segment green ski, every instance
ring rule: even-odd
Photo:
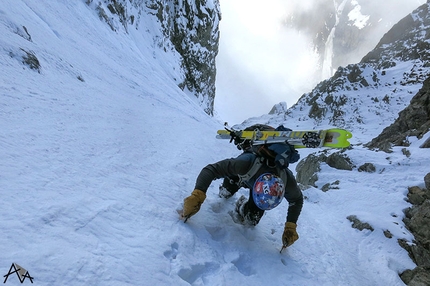
[[[262,131],[258,130],[252,131],[230,130],[217,130],[217,139],[232,139],[234,136],[253,141],[253,145],[258,145],[274,143],[283,143],[287,142],[297,148],[316,148],[320,147],[339,148],[345,148],[351,145],[348,139],[352,138],[352,133],[347,130],[338,128],[331,128],[333,129],[315,130],[304,130],[282,131]]]

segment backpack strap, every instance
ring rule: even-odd
[[[250,188],[254,187],[252,185],[251,187],[248,183],[252,177],[254,177],[267,159],[261,156],[257,156],[253,163],[253,164],[246,174],[242,175],[238,175],[239,179],[238,185],[240,186],[242,185],[246,185]],[[277,166],[275,167],[277,175],[281,178],[285,185],[286,185],[287,181],[287,174],[285,170],[280,168]]]
[[[284,184],[285,189],[287,184],[288,178],[288,177],[286,169],[282,169],[277,166],[276,168],[277,168],[279,176],[282,180],[284,183]]]
[[[265,160],[263,157],[257,156],[253,163],[253,164],[246,174],[242,175],[238,175],[239,179],[239,185],[241,185],[245,184],[256,174],[263,164],[264,160]]]

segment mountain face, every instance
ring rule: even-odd
[[[206,201],[197,215],[184,225],[175,212],[194,188],[195,178],[203,166],[239,154],[233,144],[213,138],[221,123],[203,112],[200,107],[177,86],[185,78],[180,66],[182,59],[153,17],[148,16],[153,9],[127,4],[129,18],[110,13],[120,11],[122,6],[96,6],[96,2],[64,1],[4,0],[0,9],[0,77],[2,81],[0,88],[0,183],[4,196],[0,209],[0,249],[4,277],[11,263],[17,262],[28,270],[39,285],[265,285],[269,275],[272,285],[284,285],[286,281],[299,285],[402,285],[398,273],[415,265],[396,242],[401,238],[408,244],[414,244],[402,221],[402,210],[409,205],[404,199],[407,184],[413,180],[422,189],[422,180],[430,158],[429,152],[421,152],[411,143],[410,158],[396,152],[389,157],[383,152],[376,152],[355,145],[339,155],[348,155],[355,166],[375,166],[374,172],[339,170],[324,163],[316,185],[328,193],[315,188],[304,190],[306,201],[298,226],[300,240],[280,255],[287,202],[267,214],[255,229],[244,228],[231,221],[230,214],[240,193],[228,200],[218,198],[218,183],[212,184]],[[411,213],[411,226],[419,226],[422,235],[429,215],[417,217]],[[373,230],[355,231],[347,222],[351,218],[372,226]],[[272,115],[285,119],[286,106],[279,103]],[[20,278],[11,274],[7,286]],[[306,159],[307,150],[299,151]],[[425,187],[430,190],[429,178]],[[411,285],[430,285],[425,282]]]
[[[314,126],[321,126],[325,125],[343,127],[369,134],[374,137],[380,133],[387,123],[392,122],[397,118],[399,112],[407,106],[412,98],[422,86],[425,79],[429,78],[430,72],[429,59],[430,55],[429,42],[430,24],[429,3],[421,6],[403,19],[390,30],[381,40],[374,50],[369,53],[357,64],[351,64],[344,67],[339,67],[333,77],[321,82],[310,92],[305,94],[286,112],[282,115],[284,120],[294,118],[303,121],[311,120]],[[374,130],[368,130],[365,124],[370,122],[379,122],[380,127]]]
[[[400,112],[399,116],[395,122],[383,130],[383,132],[371,141],[367,146],[370,148],[378,148],[388,152],[392,145],[399,146],[409,146],[410,144],[408,137],[415,136],[418,138],[422,138],[430,129],[430,76],[424,83],[423,87],[412,99],[409,106]],[[430,138],[420,147],[425,148],[430,148]]]
[[[187,90],[196,97],[207,114],[213,115],[213,109],[215,93],[215,77],[216,73],[215,58],[218,52],[219,32],[218,26],[221,17],[219,4],[218,0],[179,1],[145,0],[109,0],[101,2],[86,0],[87,4],[97,11],[100,18],[108,24],[113,31],[119,32],[123,30],[128,33],[130,29],[145,31],[148,27],[142,26],[142,18],[156,16],[163,36],[154,38],[154,44],[164,48],[166,52],[174,52],[179,54],[181,58],[180,66],[183,74],[183,78],[177,79],[179,87],[183,90]]]
[[[391,11],[387,13],[386,4],[370,0],[320,0],[313,4],[313,6],[307,9],[298,9],[288,16],[286,20],[286,25],[296,29],[309,35],[312,39],[315,50],[319,56],[319,68],[318,72],[323,79],[332,76],[336,68],[358,60],[357,56],[362,55],[375,46],[382,33],[390,28],[393,23],[397,22],[400,18]],[[394,5],[401,4],[408,7],[415,8],[413,3],[406,5],[399,0],[390,2]]]

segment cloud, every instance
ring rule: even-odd
[[[287,30],[283,24],[286,15],[292,8],[288,1],[257,1],[231,0],[221,3],[222,18],[220,26],[221,33],[220,52],[217,58],[217,95],[215,101],[215,107],[220,116],[230,118],[237,122],[253,116],[258,116],[269,112],[273,105],[284,100],[290,107],[304,91],[309,88],[308,75],[313,73],[316,62],[309,39],[295,31]]]

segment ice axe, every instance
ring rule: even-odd
[[[181,209],[177,209],[177,213],[179,214],[180,219],[183,219],[184,221],[185,224],[187,221],[191,216],[192,215],[184,216],[183,215],[183,210]]]
[[[286,238],[283,242],[283,245],[280,251],[280,253],[283,253],[281,252],[289,246],[288,241]]]

